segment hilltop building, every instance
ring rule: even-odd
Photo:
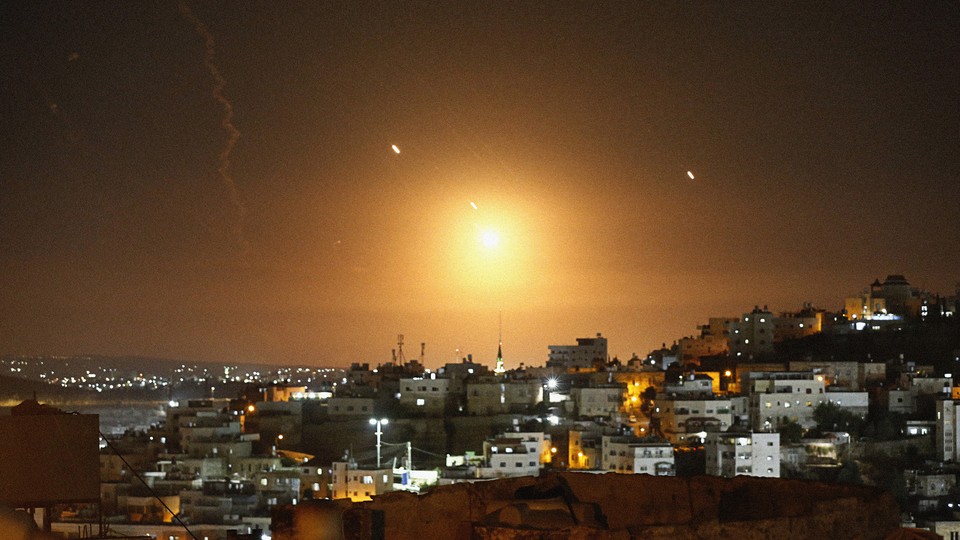
[[[549,355],[547,367],[557,367],[572,371],[596,369],[605,365],[608,357],[607,340],[598,332],[594,338],[577,338],[577,345],[548,345]]]
[[[859,293],[845,298],[844,306],[847,317],[851,320],[884,320],[920,316],[923,303],[923,294],[919,289],[912,287],[903,275],[889,275],[882,283],[877,279],[870,286]]]

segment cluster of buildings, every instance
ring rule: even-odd
[[[394,490],[420,491],[438,485],[538,474],[545,468],[592,473],[669,475],[703,473],[717,476],[802,477],[812,471],[837,470],[853,459],[861,442],[842,425],[825,425],[816,413],[824,407],[861,422],[872,411],[905,419],[897,439],[929,442],[939,465],[909,471],[908,491],[914,514],[944,513],[956,503],[959,521],[939,520],[938,532],[955,523],[960,534],[960,499],[953,500],[957,477],[942,466],[960,460],[960,392],[951,373],[936,373],[932,366],[901,358],[854,361],[773,360],[770,355],[778,343],[819,333],[891,330],[895,321],[955,316],[956,298],[933,297],[909,288],[901,276],[891,276],[845,302],[845,312],[831,314],[808,305],[796,312],[775,314],[759,307],[739,317],[711,317],[698,335],[624,363],[610,356],[604,335],[577,339],[575,345],[550,345],[546,365],[505,370],[501,346],[493,369],[468,356],[433,371],[394,353],[393,361],[381,365],[353,364],[338,380],[318,379],[316,383],[251,385],[235,399],[170,403],[163,424],[106,441],[100,453],[100,519],[116,534],[152,534],[158,538],[186,538],[177,521],[211,539],[253,537],[269,528],[271,508],[319,498],[363,500]],[[382,429],[392,422],[443,419],[444,423],[481,418],[506,418],[493,433],[476,437],[474,448],[413,461],[416,440],[388,443],[394,447],[405,443],[405,455],[381,461]],[[321,461],[303,434],[308,430],[369,424],[363,437],[376,440],[376,462],[367,454],[346,449],[339,459]],[[90,510],[81,504],[54,517],[54,529],[74,530],[77,520],[91,519]]]

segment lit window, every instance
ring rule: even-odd
[[[425,399],[420,398],[416,400],[416,405],[419,406],[424,406],[425,404]]]

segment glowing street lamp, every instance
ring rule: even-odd
[[[377,439],[376,446],[377,466],[378,470],[381,466],[381,446],[382,426],[387,425],[389,420],[385,418],[379,419],[371,418],[369,421],[370,425],[376,426],[376,432],[375,432]]]
[[[276,435],[273,447],[274,456],[276,456],[279,449],[280,443],[283,440],[284,436],[283,434],[280,434]]]

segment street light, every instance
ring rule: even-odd
[[[276,456],[279,449],[280,443],[284,438],[284,434],[279,434],[275,436],[275,439],[273,447],[274,456]]]
[[[377,439],[376,446],[377,466],[378,470],[381,466],[381,444],[382,426],[387,425],[389,420],[385,418],[379,419],[371,418],[369,421],[370,425],[376,425],[376,432],[375,432]]]

